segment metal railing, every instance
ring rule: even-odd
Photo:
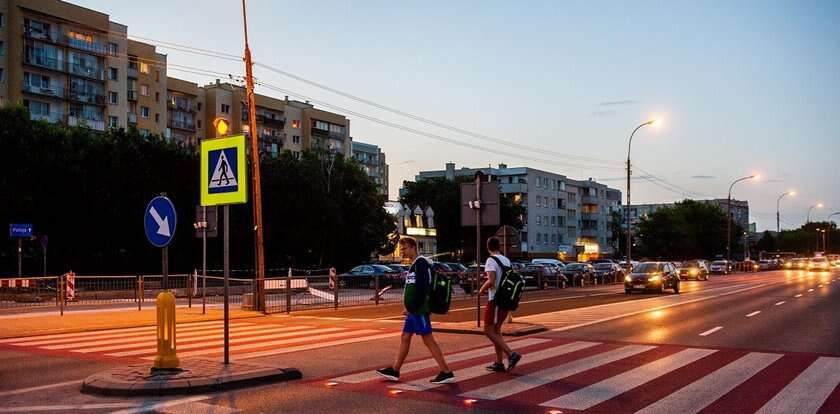
[[[64,88],[56,86],[48,86],[32,85],[23,80],[22,87],[22,91],[27,93],[58,98],[64,98],[66,95],[66,91]]]

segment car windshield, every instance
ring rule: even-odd
[[[594,268],[597,270],[609,270],[612,268],[612,264],[608,263],[598,263],[594,265]]]
[[[693,261],[685,261],[681,263],[681,267],[686,268],[694,268],[698,267],[698,266],[697,262]]]
[[[654,272],[662,270],[662,263],[643,263],[634,268],[634,273],[647,273]]]
[[[373,265],[374,268],[379,271],[384,272],[390,273],[395,271],[393,269],[387,266],[383,265]]]
[[[449,266],[444,263],[438,263],[436,264],[438,268],[437,270],[447,271],[451,271],[451,269]]]
[[[574,263],[567,266],[566,265],[566,269],[571,270],[581,270],[584,268],[584,264],[578,263]]]
[[[524,270],[533,271],[537,271],[542,269],[544,267],[540,265],[527,265],[524,269]]]
[[[713,262],[713,265],[726,265],[726,262],[724,261],[717,261]]]

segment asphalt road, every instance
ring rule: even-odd
[[[840,273],[776,272],[717,277],[707,282],[684,282],[682,294],[624,294],[621,285],[527,293],[516,318],[545,324],[550,331],[527,337],[516,346],[525,356],[517,374],[489,377],[482,368],[492,357],[489,351],[458,359],[458,355],[489,345],[481,335],[435,334],[456,373],[465,383],[441,390],[392,394],[387,384],[374,380],[361,384],[324,385],[333,379],[391,364],[399,340],[398,336],[252,358],[259,362],[302,369],[304,380],[207,395],[199,401],[173,396],[164,399],[108,398],[79,394],[77,385],[89,374],[121,362],[112,359],[81,358],[68,354],[41,354],[0,345],[0,412],[78,412],[93,413],[118,412],[314,413],[507,412],[549,412],[550,404],[592,412],[634,412],[656,402],[662,407],[677,407],[686,402],[708,404],[706,412],[754,412],[762,407],[785,408],[778,412],[838,412],[840,405],[840,380],[829,365],[827,371],[804,371],[813,363],[840,364]],[[733,382],[727,394],[715,394],[720,387],[707,387],[694,398],[670,400],[666,397],[694,381],[732,382],[731,378],[709,376],[718,369],[747,357],[774,364],[741,384]],[[400,305],[308,313],[323,318],[306,321],[326,326],[347,326],[352,318],[357,326],[400,326],[392,319],[399,318]],[[573,369],[568,366],[624,351],[642,353],[541,386],[546,370]],[[504,395],[507,388],[520,387],[524,391],[498,401],[480,400],[469,406],[462,395],[489,393],[482,388]],[[451,320],[473,320],[474,298],[454,303]],[[433,367],[412,372],[406,367],[403,379],[423,383],[436,372]],[[296,317],[275,316],[248,321],[263,324],[300,323]],[[428,359],[428,353],[416,339],[408,361]],[[819,397],[816,402],[794,398],[803,386]],[[630,392],[621,393],[634,382],[653,379]],[[669,361],[651,368],[638,364],[653,363],[657,358]],[[808,375],[817,375],[819,382],[807,383]],[[756,366],[752,359],[746,368]],[[566,356],[563,347],[571,347]]]

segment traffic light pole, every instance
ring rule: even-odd
[[[245,47],[246,84],[249,118],[249,128],[252,172],[253,204],[255,243],[256,294],[255,309],[265,311],[265,291],[264,287],[265,271],[263,241],[262,209],[261,200],[260,156],[258,142],[259,138],[256,123],[256,115],[251,55],[248,42],[247,16],[245,0],[242,0],[243,23]]]

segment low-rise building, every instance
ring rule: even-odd
[[[385,203],[384,209],[393,216],[396,224],[396,233],[400,238],[407,237],[413,237],[418,243],[418,254],[427,257],[433,256],[437,254],[437,235],[434,218],[434,210],[429,206],[403,204],[395,201],[390,201]],[[398,245],[393,254],[379,257],[380,261],[401,261],[402,257]]]

